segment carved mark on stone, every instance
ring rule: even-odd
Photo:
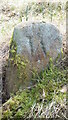
[[[31,54],[33,57],[33,46],[32,42],[31,38],[32,40],[31,36],[26,36],[29,38],[29,42],[31,50]]]
[[[40,41],[40,42],[42,46],[42,50],[43,50],[45,57],[46,55],[46,50],[44,46],[43,40]]]
[[[39,30],[38,35],[40,39],[41,37],[40,41],[40,45],[41,44],[44,55],[46,56],[46,50],[44,46],[43,39],[44,38],[40,35],[40,31],[41,31],[39,27]]]

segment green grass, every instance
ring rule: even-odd
[[[46,114],[46,110],[47,106],[49,106],[48,109],[48,116],[51,117],[53,116],[53,112],[55,112],[53,108],[53,106],[55,107],[59,104],[60,107],[62,103],[62,110],[64,105],[64,100],[66,97],[66,93],[64,93],[60,92],[61,87],[64,85],[66,85],[67,79],[67,68],[63,69],[63,70],[58,68],[53,65],[52,61],[50,61],[50,63],[49,67],[44,70],[46,71],[41,72],[36,78],[37,81],[38,77],[39,79],[37,82],[36,80],[36,85],[30,88],[31,89],[26,88],[25,90],[20,90],[15,94],[17,95],[13,95],[12,98],[3,105],[3,116],[2,120],[15,119],[19,120],[21,118],[25,118],[23,119],[31,117],[35,118],[38,117],[42,118],[41,117],[47,118]],[[54,104],[50,109],[50,105],[53,103]],[[43,114],[45,111],[45,115]]]

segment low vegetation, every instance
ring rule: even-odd
[[[11,97],[3,106],[3,115],[2,120],[14,119],[18,119],[19,120],[21,118],[27,119],[28,118],[55,118],[57,117],[62,118],[66,118],[66,91],[62,91],[62,86],[66,86],[67,78],[67,67],[64,67],[62,70],[61,68],[56,66],[57,64],[57,62],[56,61],[56,65],[54,65],[52,60],[50,57],[50,62],[46,69],[39,74],[36,74],[36,78],[33,79],[36,80],[36,84],[34,86],[30,87],[27,88],[23,90],[21,89],[15,94],[17,95],[11,95]]]

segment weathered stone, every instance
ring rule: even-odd
[[[15,27],[14,31],[13,40],[16,42],[17,46],[17,53],[21,54],[29,59],[29,61],[34,62],[35,62],[37,63],[33,65],[35,66],[35,65],[40,67],[41,64],[43,64],[43,69],[48,62],[48,57],[49,59],[48,55],[54,59],[57,57],[58,53],[62,52],[61,51],[62,45],[62,39],[61,35],[59,31],[54,25],[45,23],[43,22],[30,23],[26,22],[27,23],[23,24],[22,23]]]
[[[15,41],[17,46],[17,54],[19,54],[29,60],[29,62],[27,66],[27,69],[26,70],[28,75],[27,75],[29,80],[25,81],[25,79],[22,84],[20,83],[22,86],[29,86],[31,82],[30,81],[31,71],[33,68],[37,70],[39,72],[46,67],[47,63],[49,62],[49,58],[52,57],[54,59],[56,58],[61,51],[62,45],[62,37],[58,29],[53,25],[49,23],[41,22],[34,22],[36,23],[31,22],[27,22],[24,24],[22,23],[18,25],[14,28],[13,41]],[[20,82],[18,81],[17,80],[17,74],[15,70],[15,67],[14,69],[10,68],[9,70],[9,74],[7,75],[11,84],[10,83],[11,87],[9,88],[13,89],[17,89],[12,85],[13,83],[16,87],[17,82]]]

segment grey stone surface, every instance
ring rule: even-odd
[[[33,54],[33,56],[35,56],[38,50],[39,48],[39,50],[41,49],[43,56],[44,54],[45,60],[46,58],[46,53],[50,52],[50,56],[54,58],[61,52],[62,44],[62,37],[58,29],[53,25],[49,23],[41,22],[31,23],[27,22],[24,24],[22,23],[16,26],[14,30],[13,40],[16,41],[17,45],[17,53],[19,53],[19,54],[27,52],[31,58]],[[38,59],[39,61],[39,58]]]
[[[45,69],[46,66],[49,61],[49,59],[51,56],[54,60],[57,56],[59,52],[60,53],[61,52],[62,44],[62,36],[57,28],[53,25],[49,23],[41,22],[34,22],[36,23],[30,22],[31,23],[27,22],[26,23],[22,23],[18,25],[14,28],[13,39],[13,41],[15,41],[17,45],[17,54],[21,54],[19,55],[26,57],[24,58],[28,59],[29,63],[27,65],[25,70],[27,75],[27,76],[26,80],[23,75],[21,82],[17,77],[17,67],[12,68],[12,67],[9,66],[8,70],[7,71],[7,76],[6,74],[7,78],[8,88],[9,93],[12,92],[14,92],[18,90],[18,86],[24,88],[32,85],[33,84],[31,80],[32,72],[33,69],[37,71],[37,72],[41,72],[40,71]]]

